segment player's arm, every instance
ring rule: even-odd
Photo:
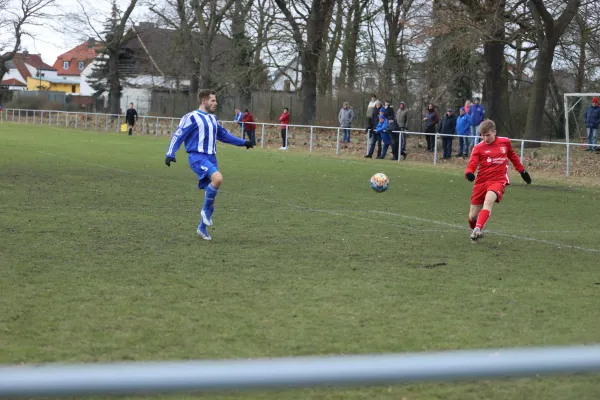
[[[197,125],[194,118],[190,118],[188,114],[182,118],[176,131],[173,135],[169,144],[166,154],[165,164],[169,167],[171,162],[176,162],[175,154],[178,150],[186,138],[193,129],[197,129]]]
[[[465,178],[471,182],[475,181],[475,174],[474,174],[478,166],[479,162],[479,148],[475,147],[474,146],[469,162],[465,171]]]
[[[231,144],[237,146],[246,146],[247,149],[253,147],[249,140],[242,139],[230,134],[226,129],[219,125],[217,125],[217,140],[218,140],[224,143]]]
[[[507,151],[507,157],[511,162],[515,168],[521,175],[522,179],[528,184],[531,184],[532,181],[530,176],[523,165],[520,161],[519,157],[514,150],[511,144],[508,140]]]

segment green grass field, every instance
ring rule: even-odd
[[[502,203],[494,208],[485,239],[472,245],[466,221],[471,187],[459,169],[432,167],[416,163],[313,156],[298,152],[279,152],[219,145],[219,163],[225,180],[217,199],[211,243],[195,236],[203,193],[198,191],[183,149],[171,169],[163,164],[168,138],[141,137],[2,123],[0,133],[0,364],[268,357],[300,355],[403,352],[514,346],[600,343],[599,227],[596,216],[600,190],[535,179],[533,185],[526,186],[515,173]],[[171,399],[508,399],[600,399],[600,376],[577,376],[351,388],[333,388],[165,397]],[[379,195],[370,189],[367,181],[374,172],[386,172],[392,181],[389,191]]]

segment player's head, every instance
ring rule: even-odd
[[[244,115],[248,115],[250,113],[249,109],[245,109],[244,111]]]
[[[598,99],[597,97],[593,97],[592,101],[592,105],[597,106],[598,106]]]
[[[134,103],[130,103],[130,108],[134,109],[132,108],[134,108]]]
[[[216,91],[209,89],[200,89],[198,92],[198,99],[200,106],[199,108],[203,111],[210,113],[215,113],[217,105],[216,96]]]
[[[479,97],[475,97],[474,99],[474,103],[477,104],[481,103],[480,102],[480,98]]]
[[[490,144],[494,142],[496,135],[496,128],[495,124],[492,120],[488,119],[485,119],[480,125],[480,135],[484,141],[488,144]]]
[[[283,111],[285,112],[289,112],[289,109],[286,107],[284,107]]]
[[[240,113],[240,109],[239,108],[235,108],[234,111],[235,114],[239,114]]]
[[[406,108],[405,107],[405,103],[404,102],[400,102],[399,104],[399,108],[402,109]]]
[[[465,109],[466,108],[462,107],[460,109],[460,115],[464,115],[465,113]]]
[[[350,108],[349,107],[349,103],[348,102],[344,102],[343,104],[343,108],[346,109]]]

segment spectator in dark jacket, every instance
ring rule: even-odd
[[[600,148],[593,146],[597,144],[598,134],[598,130],[600,123],[600,108],[598,105],[598,98],[594,97],[592,100],[592,104],[589,106],[584,115],[584,121],[587,128],[587,141],[588,147],[585,151],[600,151]]]
[[[255,136],[256,125],[254,122],[254,118],[250,111],[247,109],[245,109],[244,112],[242,119],[243,124],[245,133],[250,141],[252,145],[256,145],[256,141]]]
[[[440,123],[439,133],[442,135],[443,160],[451,158],[453,137],[448,135],[456,135],[456,125],[457,119],[452,109],[448,109],[446,115],[442,119]]]
[[[393,119],[395,116],[394,110],[392,106],[390,105],[390,101],[388,100],[389,101],[385,101],[384,106],[385,110],[385,114],[386,120]]]
[[[430,133],[426,135],[427,147],[427,151],[433,152],[434,150],[435,136],[433,135],[436,131],[436,126],[440,120],[439,116],[433,104],[428,105],[427,113],[423,120],[425,123],[425,133]]]
[[[369,150],[365,158],[372,158],[374,150],[375,143],[377,143],[377,157],[380,157],[381,153],[381,135],[376,133],[376,127],[379,121],[379,115],[383,108],[381,102],[377,101],[374,108],[372,113],[371,120],[373,123],[369,132]]]

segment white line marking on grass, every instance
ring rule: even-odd
[[[492,233],[499,236],[508,237],[514,239],[534,242],[549,245],[560,249],[567,248],[593,253],[600,253],[598,249],[589,248],[530,237],[521,236],[498,231],[486,230],[486,233]],[[188,183],[182,181],[154,176],[116,168],[59,155],[42,151],[38,151],[38,153],[60,158],[79,163],[127,174],[149,178],[153,180],[158,180],[188,185]],[[365,210],[358,212],[374,213],[381,214],[438,225],[447,226],[455,229],[464,230],[470,229],[465,226],[424,218],[402,214],[375,210]],[[351,212],[356,212],[356,210],[349,210],[345,211],[335,210],[319,210],[290,203],[285,204],[291,208],[302,209],[314,212],[320,212],[345,218],[349,218],[367,221],[371,223],[375,222],[383,223],[380,221],[348,215]],[[221,191],[225,194],[229,194],[233,196],[250,198],[266,202],[280,204],[279,201],[272,200],[257,196]],[[406,229],[414,230],[413,228],[398,224],[393,224]]]

